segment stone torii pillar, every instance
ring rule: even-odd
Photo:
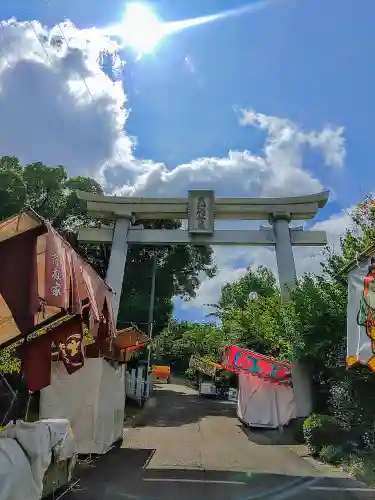
[[[275,213],[270,216],[269,221],[273,228],[275,236],[275,249],[281,296],[283,300],[288,300],[290,295],[289,291],[294,288],[297,280],[296,270],[292,244],[289,224],[290,220],[290,214],[284,213],[279,214]]]
[[[290,219],[290,214],[284,213],[275,213],[270,217],[269,221],[273,227],[276,242],[275,249],[279,279],[280,291],[282,300],[286,301],[290,299],[290,292],[295,288],[297,280],[297,276],[291,238],[291,230],[289,225]],[[312,411],[313,407],[312,394],[311,375],[306,366],[295,360],[292,372],[292,378],[295,401],[295,408],[296,418],[307,417]]]
[[[112,304],[115,321],[117,321],[122,288],[126,263],[128,248],[128,231],[131,224],[132,214],[126,215],[116,219],[113,234],[112,244],[106,278],[106,282],[112,289],[114,293]]]

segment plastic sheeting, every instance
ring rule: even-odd
[[[26,422],[18,422],[15,424],[10,424],[0,433],[7,438],[12,438],[16,440],[23,450],[30,464],[34,483],[38,491],[42,492],[43,488],[43,481],[44,475],[51,461],[51,449],[57,444],[58,440],[53,441],[53,437],[47,424],[39,422],[30,423]]]
[[[256,376],[239,373],[239,385],[237,405],[237,414],[240,420],[250,426],[258,427],[275,428],[286,425],[295,415],[295,400],[292,387],[273,383]]]
[[[51,385],[41,391],[40,404],[40,418],[67,418],[71,424],[76,444],[77,454],[104,454],[114,442],[122,438],[125,400],[124,365],[118,366],[117,368],[102,358],[94,359],[87,358],[83,368],[69,376],[62,363],[52,363]]]
[[[56,443],[53,447],[53,456],[55,462],[62,461],[72,458],[76,453],[76,445],[72,429],[70,424],[67,419],[62,418],[60,419],[48,419],[40,420],[40,422],[45,423],[49,427],[51,434],[52,443]]]
[[[67,459],[74,455],[74,441],[69,424],[65,419],[59,421],[40,421],[32,423],[20,421],[15,424],[9,424],[0,434],[0,500],[18,500],[25,499],[32,500],[41,498],[43,490],[43,484],[44,476],[51,462],[53,449],[57,454],[65,453]]]
[[[32,500],[40,500],[43,491],[35,484],[29,462],[25,454],[17,442],[13,439],[4,437],[0,437],[0,500],[19,500],[23,499]]]

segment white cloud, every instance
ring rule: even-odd
[[[265,147],[265,155],[273,162],[280,165],[282,161],[286,161],[287,166],[291,161],[294,166],[301,165],[302,159],[302,151],[301,146],[308,145],[322,153],[325,161],[326,166],[338,168],[343,167],[346,154],[345,146],[344,131],[343,127],[334,128],[334,127],[327,125],[320,131],[313,131],[307,132],[298,128],[295,124],[288,120],[258,113],[251,109],[238,109],[240,124],[245,126],[250,125],[257,126],[268,131],[268,136]]]
[[[69,24],[62,27],[70,48],[68,48],[64,40],[57,44],[57,27],[50,32],[36,22],[18,22],[11,20],[3,23],[0,32],[0,107],[3,125],[0,140],[0,155],[17,155],[23,163],[42,161],[50,165],[65,164],[72,174],[97,172],[107,164],[119,163],[121,157],[131,179],[134,168],[132,161],[132,142],[123,133],[127,115],[124,109],[126,98],[122,86],[114,83],[101,71],[98,61],[101,47],[109,48],[107,40],[98,38],[95,32],[79,31]]]
[[[306,194],[323,190],[323,184],[304,166],[304,152],[307,147],[321,153],[327,167],[342,168],[345,158],[344,128],[325,127],[319,131],[305,131],[286,119],[269,116],[249,110],[239,110],[239,125],[261,128],[268,133],[261,157],[249,151],[230,151],[226,157],[200,158],[168,170],[165,164],[136,160],[134,149],[134,143],[124,132],[128,115],[126,95],[122,84],[112,82],[102,71],[98,62],[102,48],[112,51],[117,47],[97,30],[79,30],[69,22],[48,30],[36,21],[24,22],[9,20],[2,23],[0,30],[0,107],[3,126],[0,138],[0,155],[16,155],[24,163],[39,161],[52,165],[61,164],[66,166],[71,175],[84,174],[95,175],[107,184],[107,189],[119,194],[164,196],[169,195],[185,195],[189,188],[214,188],[218,196],[276,196]],[[214,251],[221,271],[214,280],[203,279],[199,297],[194,304],[216,301],[221,284],[240,275],[248,264],[263,264],[275,268],[274,252],[261,248],[222,248]],[[301,249],[296,252],[297,268],[313,266],[314,250]],[[316,226],[338,227],[343,221],[340,215]]]
[[[126,97],[123,87],[113,82],[102,72],[98,62],[102,48],[113,50],[115,45],[96,30],[79,30],[68,22],[49,31],[37,22],[19,22],[11,20],[3,23],[0,32],[0,44],[3,54],[0,58],[0,111],[7,124],[0,138],[0,154],[17,155],[23,163],[36,161],[65,165],[71,174],[86,173],[99,176],[107,182],[108,189],[120,193],[148,195],[185,194],[188,188],[214,188],[218,195],[243,195],[262,196],[309,193],[323,189],[320,181],[310,172],[303,169],[302,146],[308,144],[311,148],[322,152],[327,163],[337,165],[342,163],[344,156],[342,129],[325,129],[321,132],[303,132],[287,120],[248,111],[242,111],[241,123],[266,129],[268,133],[263,156],[259,157],[248,151],[230,151],[225,158],[201,158],[168,170],[164,164],[135,160],[132,140],[123,133],[127,118]]]
[[[251,110],[240,110],[239,123],[244,126],[252,126],[266,130],[268,134],[265,144],[263,156],[254,155],[249,151],[230,151],[226,158],[200,158],[188,164],[180,165],[169,171],[164,164],[153,165],[151,169],[138,179],[134,185],[116,189],[119,194],[154,194],[163,195],[172,191],[176,194],[186,194],[186,187],[214,188],[218,195],[249,196],[276,196],[305,194],[322,190],[322,184],[310,171],[303,169],[303,148],[308,146],[312,149],[322,153],[326,165],[334,167],[342,167],[345,157],[343,128],[326,127],[321,131],[304,132],[288,120],[257,113]]]

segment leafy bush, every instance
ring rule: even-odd
[[[195,369],[193,368],[187,368],[185,372],[185,375],[190,383],[195,387],[197,388],[198,386],[197,377],[197,373]]]
[[[334,417],[327,415],[312,414],[304,421],[303,428],[304,437],[310,453],[313,455],[319,455],[320,452],[325,445],[332,445],[341,446],[345,445],[347,438],[345,430],[340,426]]]
[[[361,455],[352,455],[349,459],[344,465],[344,469],[359,480],[365,483],[370,486],[375,486],[375,453],[365,453]]]
[[[215,380],[216,387],[225,389],[228,388],[237,388],[238,384],[237,379],[237,375],[231,372],[222,370],[222,371],[217,372],[217,374]]]
[[[341,380],[335,380],[331,387],[330,408],[333,414],[342,426],[350,430],[351,438],[357,445],[358,449],[369,451],[373,450],[375,446],[375,424],[373,411],[375,404],[375,377],[368,368],[358,367],[345,372]]]
[[[19,342],[0,351],[0,372],[7,373],[19,373],[21,366],[20,360],[16,356],[15,351],[19,344]]]
[[[319,458],[324,462],[329,463],[335,465],[341,464],[346,456],[346,452],[344,446],[336,446],[331,444],[329,445],[324,445],[321,449],[319,453]]]

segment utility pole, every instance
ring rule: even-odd
[[[156,249],[154,249],[153,258],[152,272],[151,281],[151,286],[149,306],[148,323],[148,335],[151,342],[153,334],[154,313],[155,297],[156,269],[157,271],[157,258],[158,254]],[[151,343],[148,345],[148,354],[147,373],[149,373],[151,364]]]

